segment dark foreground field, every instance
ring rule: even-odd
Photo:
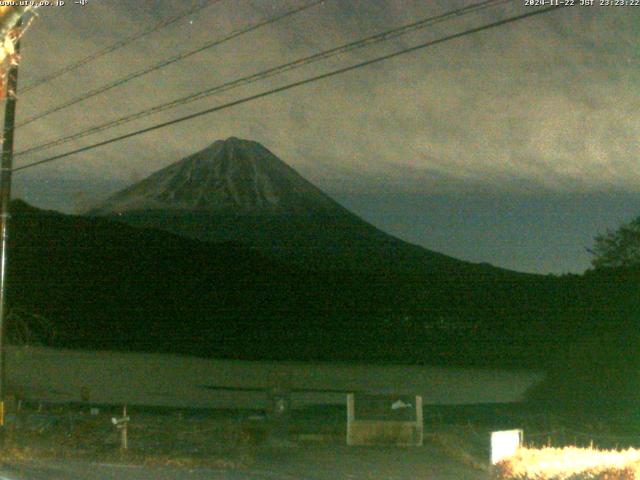
[[[460,448],[455,426],[429,430],[424,447],[407,448],[393,447],[346,447],[345,442],[346,429],[343,412],[337,409],[294,412],[284,437],[271,435],[268,421],[261,412],[215,411],[204,412],[156,411],[132,411],[129,432],[129,449],[125,452],[120,450],[120,435],[111,422],[111,417],[120,412],[101,409],[99,415],[90,415],[88,408],[56,407],[39,411],[27,409],[9,416],[0,470],[0,478],[37,480],[76,479],[223,479],[358,479],[383,478],[396,479],[423,478],[446,479],[478,479],[487,477],[486,455],[481,448],[470,455],[469,448]]]
[[[487,478],[487,474],[450,459],[442,450],[430,445],[419,450],[367,449],[348,449],[338,446],[301,447],[282,449],[261,449],[256,452],[252,465],[236,467],[209,467],[197,465],[172,465],[137,464],[126,461],[120,462],[99,462],[84,460],[35,460],[9,464],[1,470],[0,478],[20,480],[75,480],[138,479],[142,480],[223,479],[253,480],[264,479],[325,479],[329,480],[344,479],[435,479],[458,480]]]
[[[130,409],[129,448],[126,452],[120,451],[120,434],[110,421],[121,412],[102,407],[97,415],[91,415],[87,406],[39,407],[34,406],[9,415],[1,456],[0,479],[30,480],[85,479],[302,479],[332,480],[343,479],[486,479],[491,477],[489,462],[489,433],[495,428],[525,428],[525,442],[533,445],[590,444],[592,440],[605,446],[622,446],[633,443],[633,435],[627,436],[620,430],[611,430],[614,418],[608,414],[602,421],[568,419],[522,405],[501,405],[461,407],[427,407],[425,411],[425,443],[423,447],[346,447],[345,442],[346,427],[343,409],[338,407],[298,410],[293,413],[285,435],[274,436],[269,420],[260,411],[194,411]],[[620,424],[629,423],[627,414],[619,416]]]

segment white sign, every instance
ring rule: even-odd
[[[513,456],[522,445],[523,435],[523,431],[519,429],[518,430],[498,431],[491,433],[491,462],[494,465],[504,459]]]

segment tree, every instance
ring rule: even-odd
[[[7,319],[7,337],[8,343],[15,345],[51,345],[55,337],[55,328],[53,324],[50,320],[43,316],[26,309],[15,307],[10,310]]]
[[[594,240],[594,245],[592,249],[587,249],[593,256],[591,263],[595,269],[629,267],[640,266],[640,216],[630,222],[622,225],[615,231],[608,230],[605,234],[597,235]]]

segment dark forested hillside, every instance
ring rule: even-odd
[[[66,347],[175,352],[207,356],[246,358],[344,359],[484,365],[540,366],[552,358],[552,353],[594,330],[630,327],[639,302],[633,292],[638,280],[637,272],[614,272],[562,277],[522,275],[496,269],[440,270],[424,273],[393,271],[365,272],[333,269],[310,271],[285,262],[272,260],[241,244],[200,242],[157,230],[140,229],[101,218],[89,218],[42,211],[14,201],[10,244],[9,293],[10,306],[48,318],[56,328],[53,344]]]

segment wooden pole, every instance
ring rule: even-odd
[[[128,426],[127,413],[127,409],[126,404],[123,408],[123,418],[125,419],[121,429],[121,447],[124,452],[128,449],[128,431],[127,433]]]
[[[0,419],[0,426],[4,427],[4,402],[6,391],[6,352],[4,346],[7,313],[6,296],[7,290],[6,283],[8,252],[7,254],[8,241],[9,206],[11,198],[11,189],[13,160],[14,132],[17,97],[18,65],[12,65],[8,74],[6,93],[7,93],[5,110],[4,133],[2,140],[2,157],[0,165],[0,405],[0,411],[2,415]],[[19,16],[15,28],[20,28],[23,20]],[[18,41],[14,51],[19,54],[20,46],[20,41]]]

